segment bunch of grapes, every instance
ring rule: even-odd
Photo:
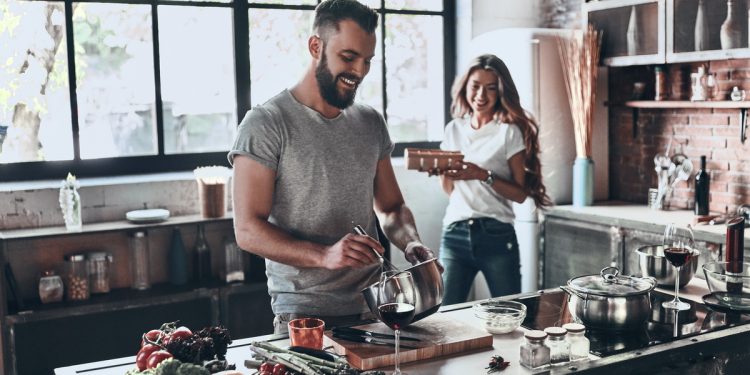
[[[212,361],[215,357],[221,360],[225,359],[227,348],[231,341],[228,330],[222,327],[207,327],[187,337],[171,340],[166,344],[166,348],[174,357],[182,362],[198,364],[203,364],[204,361]]]

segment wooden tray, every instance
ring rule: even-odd
[[[437,168],[444,169],[449,169],[449,167],[457,162],[462,162],[464,157],[462,153],[458,151],[448,151],[437,149],[428,149],[406,148],[404,153],[407,169],[413,170],[424,171]]]
[[[400,351],[400,363],[406,363],[484,348],[492,348],[493,336],[477,326],[454,320],[440,313],[436,313],[402,330],[402,335],[419,338],[420,342],[408,341],[409,345],[420,346],[415,349],[407,349],[402,347]],[[336,352],[347,357],[348,362],[353,366],[361,370],[369,370],[393,365],[395,360],[394,347],[354,342],[332,337],[331,331],[325,331],[327,345],[333,345]],[[392,330],[381,322],[354,327],[361,329],[377,332],[392,334]]]

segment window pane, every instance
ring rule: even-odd
[[[375,51],[375,55],[371,61],[371,67],[368,74],[358,88],[357,101],[365,103],[375,108],[378,112],[383,113],[382,76],[383,63],[382,54],[382,40],[380,31],[382,27],[382,19],[381,21],[380,27],[376,30],[377,40]]]
[[[0,163],[7,163],[46,160],[71,160],[73,156],[72,129],[70,107],[66,40],[63,3],[19,1],[0,1]]]
[[[385,0],[385,7],[389,9],[394,9],[401,10],[403,9],[414,10],[443,11],[443,2],[440,0]]]
[[[374,9],[379,9],[381,6],[381,0],[360,0],[358,1]]]
[[[294,5],[318,5],[317,0],[250,0],[249,3],[252,4],[273,4]]]
[[[162,96],[163,104],[165,154],[187,153],[228,150],[234,136],[237,122],[235,78],[232,27],[232,14],[230,8],[217,8],[173,6],[159,6],[159,34]]]
[[[314,11],[259,9],[250,9],[249,14],[250,68],[251,82],[251,100],[254,105],[262,104],[285,88],[290,87],[300,79],[311,58],[307,49],[307,41],[310,35],[310,31]]]
[[[80,139],[81,159],[156,154],[153,51],[150,7],[145,5],[74,3],[74,32]]]
[[[387,111],[390,132],[394,142],[435,141],[442,139],[444,120],[444,69],[443,40],[434,36],[443,36],[442,17],[436,16],[388,15],[386,19],[386,28],[385,50],[386,61],[388,107]]]

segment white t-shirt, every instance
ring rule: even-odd
[[[508,181],[512,181],[512,175],[508,160],[517,153],[524,150],[525,146],[522,132],[516,125],[503,123],[499,123],[494,120],[477,130],[471,127],[469,118],[453,119],[445,128],[445,138],[440,147],[444,150],[461,151],[464,155],[464,161],[473,163],[485,169],[491,170],[498,178]],[[482,180],[456,180],[449,201],[443,221],[444,227],[454,222],[474,218],[490,217],[502,222],[513,224],[514,218],[511,201],[501,196]]]

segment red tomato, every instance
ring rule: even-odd
[[[273,367],[274,365],[268,362],[263,362],[259,368],[259,372],[266,372],[270,373],[273,371]]]
[[[272,375],[284,375],[286,371],[286,366],[280,363],[275,364],[272,371]]]
[[[172,354],[165,350],[159,350],[154,352],[148,357],[147,364],[147,369],[155,368],[162,361],[173,357]]]
[[[136,360],[136,365],[140,372],[147,368],[147,361],[150,355],[154,352],[160,349],[157,345],[147,344],[141,348],[137,355]]]
[[[159,338],[163,337],[164,333],[160,330],[156,329],[148,331],[145,335],[144,335],[146,339],[150,340],[152,342],[158,342]],[[142,345],[142,347],[146,345],[146,341],[142,339],[141,347]]]
[[[189,337],[193,334],[191,330],[184,326],[180,326],[169,334],[168,336],[163,339],[163,344],[165,345],[170,342],[174,340],[180,340]]]

